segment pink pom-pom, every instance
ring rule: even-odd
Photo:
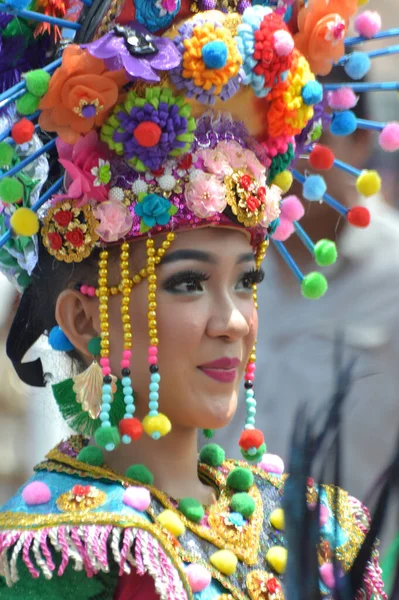
[[[358,34],[367,38],[372,38],[381,30],[382,24],[381,17],[378,12],[369,10],[359,14],[356,18],[354,23],[354,27]]]
[[[326,586],[330,589],[334,589],[335,587],[335,582],[334,571],[332,563],[324,563],[320,568],[320,575],[321,579]]]
[[[133,486],[129,486],[125,491],[123,497],[123,503],[128,506],[138,511],[142,512],[146,510],[150,506],[151,502],[151,496],[149,490],[145,488]]]
[[[399,148],[399,122],[391,122],[393,123],[388,123],[382,131],[379,137],[379,143],[382,149],[387,152],[396,152]]]
[[[294,47],[294,41],[292,37],[288,31],[283,30],[279,30],[274,33],[274,48],[276,52],[279,56],[287,56],[293,51]]]
[[[343,87],[333,91],[328,92],[327,98],[329,106],[334,110],[349,110],[357,105],[358,99],[356,95],[350,87]]]
[[[290,220],[280,217],[280,222],[274,233],[272,235],[273,240],[284,242],[293,234],[295,230],[293,224]]]
[[[28,506],[44,504],[50,501],[51,497],[51,492],[48,486],[42,482],[36,481],[29,484],[23,489],[22,493],[22,497],[25,502]]]
[[[257,466],[267,472],[276,474],[281,475],[284,471],[284,462],[279,456],[267,453],[263,455],[262,459]]]
[[[326,505],[320,504],[320,527],[322,527],[328,522],[329,518],[329,511]]]
[[[291,195],[284,198],[281,204],[281,213],[283,217],[288,219],[291,221],[299,221],[304,215],[305,211],[302,203],[297,196]]]
[[[189,564],[186,568],[186,573],[191,589],[193,593],[197,593],[202,591],[210,585],[212,577],[208,569],[202,565],[196,564]]]

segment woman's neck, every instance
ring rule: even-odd
[[[154,485],[169,496],[178,499],[185,497],[192,497],[204,504],[209,504],[215,501],[215,491],[201,482],[198,476],[197,437],[197,429],[173,427],[170,433],[156,441],[144,434],[141,439],[128,445],[121,444],[116,450],[106,455],[106,465],[117,473],[123,474],[131,464],[143,464],[151,471],[154,477]]]

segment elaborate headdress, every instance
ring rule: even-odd
[[[313,170],[339,168],[356,176],[358,191],[366,196],[376,193],[381,183],[376,171],[359,171],[341,162],[329,149],[317,143],[324,127],[336,135],[349,135],[359,127],[380,131],[380,144],[387,152],[399,148],[399,125],[360,121],[351,110],[357,102],[355,93],[371,89],[398,89],[398,83],[321,85],[315,76],[328,74],[334,64],[339,64],[355,81],[365,76],[372,57],[399,51],[397,46],[369,53],[349,52],[352,46],[373,37],[390,38],[396,31],[380,32],[379,16],[366,10],[354,22],[360,37],[345,40],[350,20],[359,8],[357,0],[311,0],[307,2],[231,0],[136,0],[131,7],[120,1],[74,3],[38,2],[34,13],[12,0],[1,6],[3,37],[15,21],[24,23],[25,56],[36,56],[41,68],[23,73],[28,60],[16,59],[15,84],[0,94],[1,108],[7,122],[0,137],[0,225],[2,229],[0,267],[29,296],[30,277],[36,266],[39,249],[68,264],[98,256],[98,286],[79,283],[80,293],[99,298],[101,334],[88,348],[100,360],[73,380],[54,386],[56,401],[78,431],[94,432],[97,443],[110,451],[121,441],[128,443],[145,432],[156,439],[170,431],[170,421],[158,411],[160,380],[156,313],[157,267],[178,231],[207,226],[239,228],[247,232],[259,266],[271,239],[301,284],[303,296],[314,299],[324,295],[328,284],[321,273],[302,274],[283,244],[295,231],[322,267],[336,261],[335,243],[324,239],[314,244],[299,224],[304,209],[296,197],[283,197],[295,177],[303,186],[303,197],[310,202],[326,202],[353,226],[366,227],[370,218],[366,207],[346,208],[328,194],[323,176],[298,173],[294,163],[299,156],[307,156]],[[141,424],[136,418],[130,368],[133,344],[129,310],[131,289],[144,280],[148,282],[149,372],[149,414]],[[262,435],[255,428],[256,402],[253,389],[256,353],[252,352],[245,375],[247,419],[240,443],[245,458],[258,461],[265,450]],[[109,296],[122,294],[121,309],[124,337],[120,384],[110,371]],[[23,353],[35,339],[16,344],[11,333],[8,352],[25,381],[41,384],[42,371],[20,363]],[[129,272],[129,243],[145,237],[147,248],[147,266],[133,275]],[[108,278],[109,248],[120,245],[120,283],[111,287]],[[71,346],[58,326],[50,332],[50,343],[55,349],[70,350]],[[14,330],[20,329],[26,307],[23,298]],[[34,38],[32,32],[45,34],[45,43]],[[62,40],[58,45],[51,42],[49,35]],[[167,236],[157,245],[160,232]]]

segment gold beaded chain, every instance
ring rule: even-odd
[[[258,245],[257,252],[255,258],[256,268],[259,270],[262,263],[266,255],[269,244],[269,240],[264,240]],[[256,310],[258,310],[258,297],[257,293],[258,289],[257,284],[253,284],[252,288],[254,303]],[[248,363],[256,363],[256,350],[257,340],[256,340],[253,347]]]
[[[107,284],[108,282],[108,263],[109,253],[106,249],[100,252],[98,278],[98,287],[97,294],[99,298],[100,338],[100,354],[101,358],[109,358],[109,348],[110,344],[109,339],[109,324],[108,301],[109,296]]]
[[[132,329],[130,319],[130,299],[132,288],[129,269],[129,242],[125,242],[121,244],[120,262],[121,284],[121,291],[122,295],[121,304],[121,315],[123,331],[124,346],[124,350],[131,350],[132,346]]]

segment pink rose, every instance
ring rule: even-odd
[[[195,178],[190,182],[185,191],[186,202],[188,207],[197,217],[205,219],[210,217],[218,213],[222,213],[226,207],[227,203],[225,196],[225,187],[215,176],[207,173],[204,173]]]
[[[267,227],[275,220],[280,216],[281,189],[277,186],[272,185],[266,192],[264,215],[261,223],[263,227]]]
[[[133,224],[133,218],[128,207],[118,201],[105,201],[98,205],[94,212],[95,216],[100,222],[96,230],[96,231],[104,242],[115,242],[121,239],[127,235],[131,229]]]
[[[198,159],[202,162],[204,169],[208,172],[222,179],[227,175],[231,174],[233,170],[232,165],[229,164],[228,157],[223,152],[219,151],[218,145],[215,149],[207,149],[199,151],[197,154]]]

